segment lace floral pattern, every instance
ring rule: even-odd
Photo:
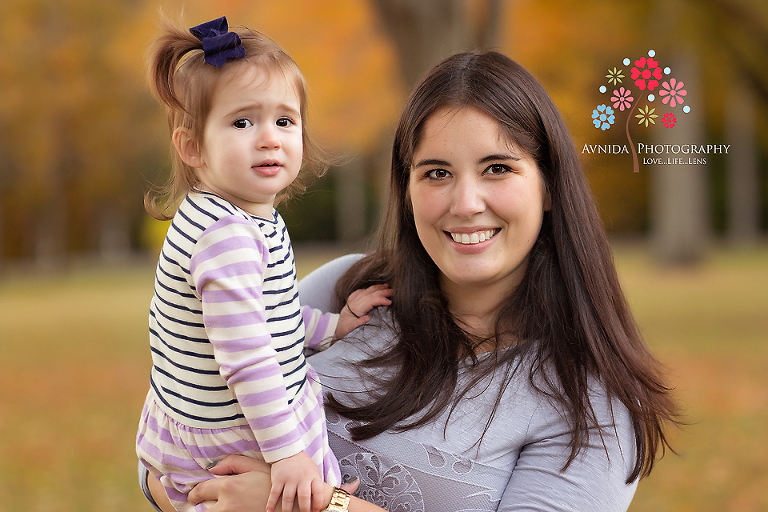
[[[422,493],[416,481],[406,467],[396,463],[390,466],[384,463],[378,455],[369,453],[353,453],[339,460],[343,481],[355,476],[361,479],[360,489],[357,494],[360,498],[377,505],[391,512],[424,512],[424,503]]]

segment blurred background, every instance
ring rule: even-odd
[[[145,326],[156,258],[167,224],[150,219],[143,209],[142,194],[168,176],[170,147],[164,113],[148,92],[144,59],[161,11],[192,26],[219,16],[267,33],[292,55],[305,74],[310,96],[309,123],[319,142],[342,161],[303,195],[280,206],[295,243],[300,275],[339,254],[363,249],[377,225],[383,202],[392,132],[405,96],[421,74],[442,58],[458,50],[496,48],[511,56],[540,79],[567,121],[613,244],[622,282],[647,341],[667,367],[689,425],[671,433],[678,454],[667,454],[651,477],[641,483],[631,511],[768,511],[768,282],[768,3],[763,0],[221,0],[169,1],[133,0],[3,0],[0,26],[0,374],[0,510],[57,511],[148,510],[136,486],[133,438],[150,371]],[[634,88],[624,61],[650,55],[685,85],[687,114],[677,107],[674,130],[663,125],[661,96],[645,103],[659,115],[647,126],[619,108],[610,130],[596,129],[591,113],[619,87]],[[636,147],[637,143],[720,145],[691,164],[686,154],[639,154],[639,172],[634,173],[631,153],[614,154],[599,148]],[[685,157],[685,165],[658,165],[649,160]]]

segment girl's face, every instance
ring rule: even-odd
[[[217,85],[212,98],[212,106],[204,130],[201,152],[201,165],[197,170],[203,188],[217,194],[252,214],[271,219],[275,196],[290,185],[297,176],[301,166],[303,149],[301,107],[298,94],[280,73],[268,73],[254,66],[238,65],[225,70]]]
[[[417,233],[425,249],[440,270],[441,287],[449,298],[455,293],[495,291],[494,296],[504,297],[519,284],[526,271],[529,254],[540,231],[544,211],[549,210],[550,204],[539,169],[532,158],[515,147],[503,134],[496,120],[475,107],[460,108],[442,108],[426,120],[421,139],[415,149],[409,181],[409,192]]]

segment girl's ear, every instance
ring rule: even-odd
[[[172,137],[172,142],[182,161],[186,164],[193,168],[200,168],[203,164],[200,148],[188,129],[183,127],[179,127],[174,130]]]

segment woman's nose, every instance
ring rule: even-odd
[[[455,183],[451,200],[452,202],[450,209],[452,214],[460,217],[467,218],[484,211],[486,206],[481,187],[473,180],[460,180]]]

